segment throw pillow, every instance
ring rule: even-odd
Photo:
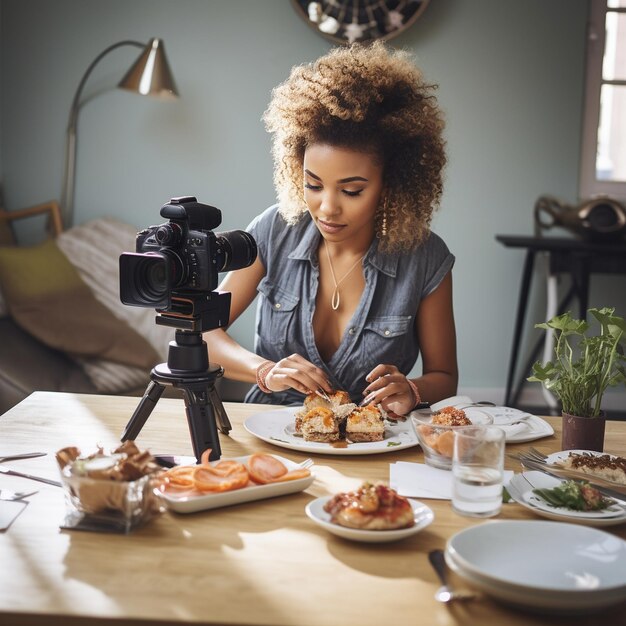
[[[40,245],[32,247],[0,247],[0,283],[9,311],[17,323],[32,335],[50,347],[75,355],[100,358],[119,363],[148,369],[160,361],[159,356],[151,345],[133,329],[115,317],[107,307],[100,303],[53,240],[49,240]]]

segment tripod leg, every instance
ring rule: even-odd
[[[139,404],[135,410],[122,435],[121,441],[131,440],[135,440],[156,405],[164,390],[164,386],[153,380],[149,384]]]
[[[194,453],[198,462],[200,462],[202,454],[206,449],[211,449],[209,460],[218,460],[221,456],[221,451],[214,410],[206,384],[193,384],[185,383],[180,385],[183,391],[189,427]]]
[[[232,430],[232,426],[230,422],[221,400],[214,386],[209,386],[209,398],[213,407],[218,427],[220,432],[226,435]]]

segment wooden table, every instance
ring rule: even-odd
[[[186,623],[357,626],[391,624],[465,625],[623,624],[625,604],[596,616],[572,619],[552,618],[511,609],[487,598],[450,606],[438,604],[432,596],[439,584],[427,560],[428,550],[444,547],[447,539],[461,529],[483,522],[453,514],[449,501],[427,500],[436,520],[422,532],[400,542],[388,544],[363,544],[343,540],[320,529],[305,516],[304,507],[312,498],[359,486],[363,479],[389,481],[389,463],[397,461],[424,461],[419,447],[396,452],[365,456],[315,456],[317,479],[306,492],[189,515],[166,513],[145,527],[126,535],[59,530],[65,511],[62,489],[0,474],[0,487],[7,489],[40,488],[27,507],[8,530],[0,535],[0,624],[73,624],[113,623],[159,624]],[[42,450],[51,453],[46,457],[10,462],[6,466],[57,479],[54,451],[71,444],[89,453],[97,443],[114,447],[136,404],[135,398],[36,392],[0,418],[0,453]],[[161,399],[136,442],[155,453],[193,454],[182,399]],[[225,403],[233,428],[230,437],[221,437],[224,457],[263,451],[277,453],[297,461],[305,459],[304,454],[271,446],[248,434],[241,425],[247,415],[273,407]],[[608,422],[606,451],[626,455],[626,423]],[[498,519],[539,519],[517,504],[506,504]],[[557,435],[537,441],[535,446],[546,452],[560,449],[559,419],[547,418],[556,428]],[[608,531],[626,539],[626,526],[608,527]]]

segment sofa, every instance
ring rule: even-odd
[[[149,372],[154,365],[167,359],[167,348],[175,329],[155,325],[155,310],[124,306],[119,300],[118,258],[121,252],[134,250],[136,228],[121,221],[107,218],[95,220],[62,232],[58,206],[55,201],[17,211],[0,211],[0,414],[36,390],[133,395],[141,395],[149,382]],[[16,220],[46,213],[50,236],[35,245],[17,245],[12,223]],[[170,395],[180,393],[172,389]]]

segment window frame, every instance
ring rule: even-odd
[[[626,80],[603,80],[603,62],[606,33],[605,29],[606,15],[608,11],[626,14],[626,7],[608,7],[608,0],[591,0],[587,34],[585,92],[579,185],[580,198],[585,199],[597,196],[609,196],[618,200],[626,201],[626,182],[619,181],[597,180],[596,175],[596,158],[597,152],[601,89],[603,85],[611,85],[626,86]]]

